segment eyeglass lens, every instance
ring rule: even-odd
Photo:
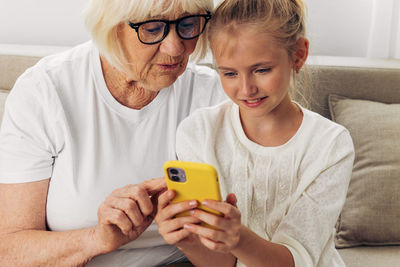
[[[184,39],[191,39],[196,37],[200,35],[203,30],[205,26],[206,20],[204,17],[196,16],[191,16],[182,19],[178,21],[176,26],[177,32],[180,37]],[[166,22],[158,21],[148,22],[141,25],[138,30],[139,37],[142,42],[148,43],[152,43],[157,42],[163,39],[167,35],[166,28],[168,27]]]

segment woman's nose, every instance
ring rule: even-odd
[[[184,40],[179,37],[176,31],[174,26],[172,26],[168,34],[162,42],[161,41],[160,50],[161,52],[173,57],[182,55],[185,50],[184,41]]]

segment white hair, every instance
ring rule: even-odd
[[[175,14],[178,10],[192,14],[198,14],[199,12],[212,11],[213,7],[213,0],[90,0],[84,14],[86,27],[90,34],[95,45],[99,48],[100,52],[113,66],[122,71],[124,66],[127,62],[119,39],[117,30],[119,25],[128,21],[137,22],[144,21],[152,17],[171,14]],[[200,36],[194,52],[191,56],[191,60],[204,58],[208,48],[207,39],[207,28],[204,33]]]

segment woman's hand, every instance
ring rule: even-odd
[[[164,178],[158,178],[149,180],[137,185],[130,185],[117,189],[111,193],[101,205],[98,210],[98,224],[94,231],[94,235],[96,242],[100,247],[101,254],[113,251],[123,245],[138,238],[147,228],[152,222],[155,217],[158,195],[167,189]]]
[[[163,237],[168,244],[176,245],[179,247],[193,244],[197,239],[195,235],[190,233],[190,232],[182,227],[186,224],[195,224],[200,222],[200,219],[191,216],[175,217],[178,214],[185,211],[189,211],[195,209],[198,205],[197,200],[184,201],[179,203],[169,204],[175,195],[174,191],[169,190],[160,195],[158,202],[158,211],[155,220],[158,225],[159,232]]]
[[[197,209],[191,211],[191,215],[210,225],[215,226],[217,229],[213,229],[206,227],[190,223],[184,225],[184,229],[198,235],[201,243],[209,249],[214,251],[227,253],[232,251],[237,245],[240,239],[241,218],[241,214],[236,205],[236,196],[230,193],[227,197],[226,202],[222,202],[211,200],[206,200],[202,202],[203,205],[211,209],[222,213],[223,217]]]

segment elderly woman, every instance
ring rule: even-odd
[[[163,179],[148,179],[162,176],[162,165],[166,160],[175,159],[175,134],[178,124],[195,109],[215,104],[226,98],[219,86],[217,74],[205,67],[187,66],[190,55],[203,56],[206,51],[205,29],[213,4],[213,0],[91,0],[86,13],[86,22],[93,40],[61,54],[44,58],[35,66],[25,72],[17,81],[7,101],[0,137],[0,266],[130,266],[154,266],[180,261],[185,258],[177,248],[166,244],[153,224],[158,194],[166,189]]]

